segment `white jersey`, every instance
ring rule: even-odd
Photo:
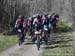
[[[33,22],[33,25],[36,25],[34,24],[39,22],[38,21],[36,17]]]

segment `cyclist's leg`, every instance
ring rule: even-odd
[[[48,29],[46,32],[46,44],[48,41]]]
[[[48,32],[49,31],[45,30],[44,35],[44,40],[47,45],[48,39]]]

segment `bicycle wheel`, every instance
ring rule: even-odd
[[[38,51],[40,47],[40,42],[41,42],[39,34],[37,38],[37,43],[36,43]]]
[[[40,45],[40,40],[37,40],[36,46],[37,44],[37,48],[39,51]]]
[[[18,35],[19,39],[19,46],[24,42],[25,38],[24,39],[24,34],[23,33],[19,33],[19,37]]]

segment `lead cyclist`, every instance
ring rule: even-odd
[[[41,39],[41,17],[39,15],[34,19],[33,23],[35,31],[34,30],[36,42],[36,44],[39,51]]]

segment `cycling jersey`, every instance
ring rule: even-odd
[[[33,22],[33,24],[35,28],[35,30],[39,31],[41,28],[41,20],[38,20],[36,17]]]
[[[48,30],[49,26],[49,21],[50,20],[46,19],[45,18],[43,28],[44,30]]]
[[[44,25],[48,25],[47,26],[49,25],[49,21],[50,20],[46,19],[45,18]]]
[[[21,31],[20,32],[24,32],[24,30],[25,24],[23,19],[18,18],[16,21],[15,26],[16,29],[19,33],[18,29],[19,30],[20,28]]]

